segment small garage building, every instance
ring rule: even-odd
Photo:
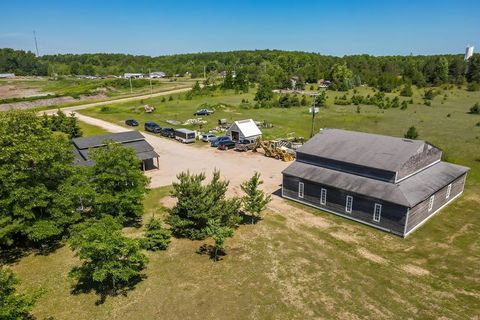
[[[159,169],[159,155],[155,152],[153,147],[146,141],[144,136],[139,131],[128,131],[126,132],[116,133],[87,137],[76,138],[72,139],[74,147],[75,159],[75,164],[85,166],[89,166],[93,165],[93,161],[89,157],[89,151],[92,149],[105,147],[107,141],[112,141],[120,144],[125,147],[134,149],[138,158],[142,161],[142,168],[144,171],[156,168]]]
[[[297,160],[283,171],[282,196],[395,234],[404,237],[411,233],[463,192],[468,168],[441,161],[442,151],[425,141],[405,139],[365,133],[334,129],[324,129],[297,150]]]
[[[229,128],[227,131],[226,136],[229,136],[233,141],[237,141],[245,139],[256,139],[262,135],[262,133],[256,124],[252,119],[247,119],[245,120],[235,121]]]

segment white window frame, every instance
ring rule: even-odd
[[[428,212],[430,212],[433,208],[434,201],[435,197],[435,195],[432,195],[429,200],[428,208]]]
[[[377,222],[380,222],[381,218],[382,206],[381,204],[375,203],[374,207],[373,220],[373,221]]]
[[[298,197],[300,198],[304,198],[304,184],[303,182],[299,182],[298,187]]]
[[[347,195],[346,198],[345,211],[348,213],[352,213],[353,203],[353,196]],[[349,206],[349,202],[350,200],[350,204]]]
[[[447,186],[446,199],[449,199],[451,194],[451,192],[452,184],[450,184]]]
[[[327,189],[323,188],[321,188],[320,203],[322,205],[326,205],[327,191]]]

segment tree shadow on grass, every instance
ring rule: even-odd
[[[58,249],[64,245],[60,241],[54,241],[38,246],[31,242],[25,241],[18,245],[7,247],[0,247],[0,264],[12,264],[17,262],[27,255],[32,254],[46,256],[54,252]]]
[[[71,294],[76,295],[83,294],[87,294],[93,292],[98,295],[98,298],[94,305],[102,305],[106,300],[108,296],[113,297],[121,295],[123,296],[127,296],[128,292],[134,290],[137,284],[146,279],[146,275],[143,274],[133,278],[128,281],[130,282],[118,284],[115,288],[110,285],[104,285],[98,282],[93,281],[90,277],[80,277],[75,285],[72,286]]]
[[[22,258],[27,255],[31,252],[31,249],[25,247],[21,247],[15,246],[16,247],[0,248],[0,265],[4,265],[16,263],[17,262]]]
[[[249,214],[243,211],[241,211],[240,214],[241,219],[239,223],[241,225],[245,225],[256,224],[263,219],[262,218],[262,217]]]
[[[208,255],[210,259],[216,262],[224,259],[222,258],[227,255],[223,250],[217,250],[216,255],[215,252],[215,246],[206,244],[202,244],[204,245],[200,246],[196,253],[200,255]]]

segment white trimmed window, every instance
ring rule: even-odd
[[[303,182],[299,182],[298,187],[298,196],[299,198],[303,198],[304,196],[304,184]]]
[[[377,203],[375,203],[373,216],[373,220],[376,222],[380,222],[381,217],[382,205]]]
[[[433,207],[434,201],[435,196],[433,195],[432,195],[429,200],[428,211],[431,211]]]
[[[327,190],[325,188],[321,188],[320,203],[322,205],[326,205]]]
[[[346,198],[346,203],[345,210],[347,213],[351,213],[352,211],[353,201],[353,197],[347,195]]]
[[[447,188],[446,194],[446,198],[447,200],[450,196],[451,192],[452,184],[449,184]]]

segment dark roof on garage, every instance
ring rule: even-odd
[[[422,140],[414,140],[374,134],[336,129],[323,129],[296,151],[303,153],[358,165],[395,172],[399,170],[411,157],[421,152],[427,148],[436,148]]]
[[[440,162],[420,172],[415,175],[396,184],[377,180],[352,174],[312,165],[300,162],[295,162],[284,170],[282,174],[298,177],[302,179],[358,194],[405,206],[412,207],[431,196],[435,192],[452,182],[454,180],[467,172],[469,168],[444,162]]]
[[[158,155],[150,144],[146,141],[144,136],[139,131],[130,131],[126,132],[123,132],[89,137],[75,138],[72,141],[75,147],[74,151],[75,157],[75,162],[80,165],[85,165],[89,166],[94,164],[89,158],[89,151],[93,148],[105,147],[107,141],[113,141],[121,144],[125,147],[134,149],[139,159],[144,160],[158,157]]]

